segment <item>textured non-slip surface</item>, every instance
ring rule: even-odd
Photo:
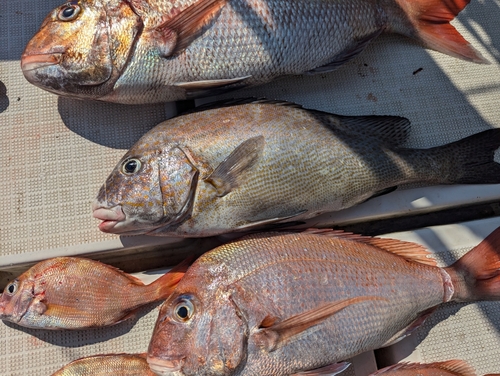
[[[24,47],[49,11],[60,4],[63,0],[0,0],[0,166],[2,199],[0,203],[0,265],[11,265],[54,255],[79,254],[139,245],[148,237],[132,241],[112,235],[102,234],[97,228],[98,221],[92,218],[90,205],[104,180],[123,153],[146,131],[173,113],[173,105],[126,106],[61,98],[30,85],[22,75],[19,59]],[[492,127],[500,127],[500,34],[498,27],[500,16],[500,0],[473,0],[453,23],[461,33],[491,61],[492,65],[475,65],[424,49],[404,37],[385,35],[374,42],[358,57],[335,72],[322,75],[285,78],[261,87],[230,93],[224,97],[255,96],[294,101],[307,107],[347,115],[398,115],[408,117],[413,125],[408,147],[429,147],[449,142]],[[79,357],[101,353],[146,351],[157,312],[155,308],[135,323],[125,323],[106,329],[70,332],[53,332],[22,329],[0,322],[0,375],[49,375],[66,363]],[[460,357],[470,362],[480,374],[500,371],[495,362],[500,358],[499,303],[481,303],[467,306],[449,305],[442,308],[410,339],[419,345],[409,359],[430,362]],[[457,205],[482,200],[500,199],[500,188],[495,186],[407,190],[381,197],[342,214],[348,221],[362,217],[366,220],[389,212],[394,216],[422,207],[431,210],[447,202]],[[450,239],[470,235],[467,246],[451,244],[449,249],[462,254],[488,233],[480,225],[471,231],[445,229],[442,234],[428,229],[424,241],[444,252]],[[354,375],[354,366],[345,375]],[[327,215],[326,222],[335,221]],[[368,374],[359,370],[358,376]]]
[[[0,203],[3,220],[0,226],[0,257],[31,252],[45,252],[89,244],[92,251],[98,251],[100,242],[119,237],[100,233],[97,227],[98,221],[91,217],[90,205],[102,183],[124,151],[150,128],[172,114],[172,105],[128,106],[61,98],[30,85],[24,78],[20,69],[19,60],[24,47],[48,12],[59,4],[60,0],[35,1],[22,0],[0,2],[0,171],[3,178],[0,182],[3,199]],[[498,127],[500,82],[500,35],[497,31],[497,21],[500,15],[500,1],[473,1],[453,22],[467,39],[492,61],[492,65],[479,65],[462,61],[425,49],[405,38],[393,35],[384,35],[371,44],[359,57],[332,73],[313,76],[289,77],[261,87],[231,93],[227,96],[261,96],[298,102],[307,107],[348,115],[385,114],[405,116],[412,120],[413,126],[408,147],[429,147],[452,141],[491,127]],[[496,187],[488,186],[456,192],[459,198],[452,203],[498,198]],[[383,215],[388,209],[393,216],[413,209],[403,205],[407,198],[398,200],[402,205],[385,209],[381,203],[397,202],[398,192],[391,196],[382,197],[375,201]],[[449,200],[448,190],[439,190],[428,202],[428,207]],[[374,203],[366,209],[356,208],[348,217],[370,218]],[[418,198],[425,197],[425,190]]]

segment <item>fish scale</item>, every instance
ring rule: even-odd
[[[95,217],[103,220],[99,227],[104,231],[123,234],[147,234],[163,236],[207,236],[256,228],[269,224],[303,220],[325,212],[337,211],[354,205],[400,184],[414,182],[425,182],[431,184],[480,183],[500,183],[500,166],[494,160],[494,150],[500,148],[500,130],[490,130],[451,144],[429,149],[407,149],[400,147],[409,133],[409,120],[399,117],[348,117],[307,110],[291,104],[245,99],[240,102],[192,112],[160,124],[143,136],[121,159],[100,190],[93,206]],[[130,173],[124,173],[123,168],[132,159],[142,166]]]
[[[425,46],[459,58],[480,63],[488,62],[448,23],[467,5],[468,0],[188,0],[132,0],[125,2],[117,0],[81,0],[78,4],[68,3],[54,10],[26,47],[21,62],[23,72],[28,81],[49,91],[62,95],[132,104],[162,102],[212,95],[241,87],[261,84],[283,75],[330,72],[361,53],[370,41],[386,30],[416,39]],[[60,18],[65,12],[71,13],[70,19]]]
[[[174,270],[164,275],[149,285],[145,285],[139,280],[132,276],[112,267],[93,260],[73,257],[58,257],[39,262],[16,279],[9,283],[0,297],[0,319],[10,321],[25,327],[52,329],[79,329],[111,325],[129,318],[140,306],[163,299],[168,296],[187,267],[188,262],[182,263]]]
[[[148,351],[148,364],[159,375],[237,375],[286,376],[309,370],[319,370],[365,351],[383,347],[411,333],[439,305],[449,301],[500,300],[500,228],[458,261],[448,268],[438,268],[422,246],[397,240],[364,237],[339,231],[315,230],[300,233],[282,232],[254,234],[221,246],[201,256],[190,268],[160,310]],[[179,317],[179,306],[186,311]]]

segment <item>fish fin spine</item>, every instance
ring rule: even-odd
[[[396,4],[389,4],[393,1],[384,1],[385,5],[383,9],[387,12],[394,12],[394,14],[389,14],[388,19],[394,20],[399,20],[390,23],[389,28],[396,32],[416,39],[425,46],[429,48],[449,55],[460,59],[477,63],[487,64],[491,63],[461,35],[450,22],[466,7],[470,0],[395,0]]]
[[[321,229],[310,228],[301,232],[303,233],[332,237],[337,237],[364,243],[380,248],[386,251],[397,255],[404,258],[409,261],[431,266],[436,266],[437,264],[435,260],[431,257],[432,254],[423,246],[419,244],[396,239],[372,237],[356,234],[349,232],[344,232],[343,230]]]
[[[453,300],[462,301],[495,300],[500,300],[500,226],[490,234],[480,243],[452,265],[444,270],[450,274],[455,291]]]

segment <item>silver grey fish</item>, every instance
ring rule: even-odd
[[[455,184],[500,183],[500,165],[494,161],[494,152],[500,145],[500,129],[489,130],[450,144],[428,149],[407,149],[401,147],[409,132],[410,123],[406,118],[386,116],[369,116],[349,117],[302,109],[298,106],[280,102],[242,100],[241,103],[194,112],[165,121],[148,132],[124,155],[103,185],[93,206],[95,217],[104,221],[99,226],[102,231],[121,234],[147,234],[165,236],[198,237],[251,229],[264,225],[300,220],[350,207],[404,183],[423,182],[430,184]]]
[[[207,95],[233,88],[264,83],[283,75],[329,72],[362,52],[369,42],[385,31],[398,33],[417,40],[425,46],[459,58],[480,63],[488,62],[457,31],[449,22],[468,4],[469,0],[202,0],[68,0],[65,4],[55,9],[46,17],[40,29],[25,48],[21,62],[24,75],[28,81],[46,90],[62,95],[132,104],[170,101]]]

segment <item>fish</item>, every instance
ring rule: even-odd
[[[166,299],[183,275],[189,264],[191,259],[187,259],[169,272],[147,286],[139,279],[118,269],[94,260],[76,257],[56,257],[38,263],[8,284],[0,296],[0,319],[14,323],[24,327],[46,329],[82,329],[113,325],[134,317],[137,309],[146,304]]]
[[[462,360],[449,360],[442,362],[436,362],[428,364],[414,363],[404,362],[389,366],[370,374],[369,376],[387,375],[402,376],[477,376],[476,372],[472,368],[472,367]]]
[[[52,374],[52,376],[106,376],[110,375],[117,376],[155,376],[148,366],[146,359],[146,354],[109,354],[105,355],[97,355],[78,359],[68,364],[59,370]]]
[[[199,375],[252,375],[269,376],[302,375],[327,375],[339,362],[361,353],[393,344],[418,328],[435,309],[446,302],[461,302],[470,303],[482,300],[500,300],[500,226],[455,263],[447,267],[438,267],[424,246],[399,240],[364,236],[325,229],[300,232],[281,231],[251,234],[215,248],[199,257],[190,267],[169,298],[162,304],[148,349],[147,361],[154,373],[164,376]]]
[[[247,231],[302,221],[326,212],[339,211],[395,189],[399,184],[419,182],[431,184],[500,184],[500,165],[494,161],[494,151],[500,147],[500,129],[491,129],[450,144],[428,149],[410,149],[401,147],[410,133],[410,122],[406,118],[394,116],[341,116],[303,108],[287,102],[249,99],[240,99],[224,104],[218,103],[160,123],[137,141],[120,160],[101,187],[93,204],[93,216],[100,220],[99,229],[105,232],[130,235],[144,234],[161,236],[200,237]]]
[[[489,63],[450,23],[471,0],[293,0],[176,0],[69,0],[55,9],[44,20],[39,30],[27,44],[21,58],[21,67],[26,80],[40,88],[63,96],[128,104],[157,103],[213,95],[239,88],[263,84],[283,75],[316,74],[332,71],[361,53],[369,43],[383,32],[398,33],[418,41],[424,46],[458,58],[477,63]]]

